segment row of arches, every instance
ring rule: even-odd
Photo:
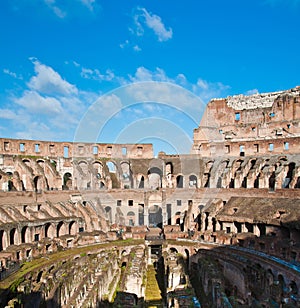
[[[138,161],[130,162],[126,161],[116,162],[112,160],[106,162],[98,161],[89,162],[84,160],[73,161],[69,167],[63,168],[64,173],[59,175],[56,161],[23,159],[18,162],[20,166],[17,164],[4,172],[0,172],[0,184],[2,181],[2,190],[11,191],[33,190],[38,191],[56,189],[70,190],[75,189],[89,189],[93,190],[114,188],[121,189],[148,189],[171,188],[266,188],[272,190],[279,188],[300,188],[300,169],[295,161],[290,161],[284,156],[281,157],[261,158],[244,158],[220,160],[197,160],[195,170],[187,174],[181,172],[174,174],[174,166],[172,162],[164,161],[160,159],[151,161],[150,166],[144,172],[136,173]],[[184,163],[179,160],[176,165]]]
[[[63,221],[56,222],[51,223],[49,222],[43,225],[31,226],[26,225],[22,227],[13,227],[10,229],[0,229],[0,251],[6,250],[9,246],[35,242],[39,241],[46,238],[51,238],[60,237],[64,235],[76,235],[79,229],[78,222],[73,220],[69,222]]]

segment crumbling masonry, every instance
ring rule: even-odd
[[[156,258],[150,250],[164,240],[166,244],[159,253],[163,256],[166,278],[165,285],[167,292],[175,292],[177,287],[193,280],[201,282],[203,288],[202,293],[220,308],[231,295],[241,303],[250,305],[254,300],[261,303],[272,298],[272,302],[299,305],[300,267],[300,87],[284,91],[246,96],[241,95],[211,100],[208,104],[200,124],[194,131],[194,142],[191,154],[171,155],[161,152],[155,159],[151,144],[112,144],[57,142],[0,138],[0,271],[2,280],[25,261],[68,249],[125,238],[145,240],[141,245],[128,248],[100,250],[60,265],[50,265],[41,272],[32,273],[25,288],[38,290],[44,295],[42,300],[68,307],[93,307],[105,300],[110,301],[116,287],[110,277],[119,277],[124,293],[134,290],[130,301],[136,302],[145,296],[143,277],[146,273],[146,265],[140,260],[148,260],[149,264]],[[66,279],[66,283],[55,289],[45,289],[46,281],[55,280],[59,272],[68,273],[71,268],[78,268],[74,280]],[[105,252],[110,255],[111,263],[102,262],[108,274],[94,261],[98,258],[105,260]],[[87,262],[92,265],[86,275],[80,270],[86,266]],[[118,269],[131,263],[131,268],[123,273]],[[216,260],[213,269],[207,264],[208,260]],[[176,301],[170,294],[169,305],[176,305]],[[194,241],[184,248],[180,242]],[[132,281],[138,276],[139,285],[132,285]],[[189,277],[187,268],[193,269],[193,277]],[[97,284],[97,291],[93,290],[92,284]],[[133,263],[137,271],[131,272]],[[254,284],[253,277],[260,283]]]

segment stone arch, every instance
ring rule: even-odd
[[[283,292],[286,286],[286,283],[283,275],[279,274],[277,280],[281,290]]]
[[[144,204],[139,204],[138,206],[138,210],[139,220],[138,218],[139,222],[139,225],[144,225]]]
[[[105,183],[102,181],[100,181],[99,186],[100,189],[104,189],[105,187]]]
[[[189,187],[192,188],[197,188],[198,183],[198,179],[196,175],[192,174],[189,176]]]
[[[256,177],[254,181],[253,187],[256,188],[260,188],[260,182],[259,184],[260,181],[261,173],[259,172]]]
[[[116,163],[112,161],[108,161],[107,163],[106,161],[106,166],[108,170],[110,179],[110,187],[113,188],[120,188],[119,180],[118,171]]]
[[[130,165],[130,163],[126,161],[124,161],[120,163],[121,173],[122,171],[122,176],[123,188],[132,188],[133,184],[132,179],[132,173]]]
[[[40,191],[45,189],[47,185],[45,185],[45,182],[42,176],[35,176],[33,180],[34,184],[34,190],[36,191]]]
[[[93,168],[96,174],[97,179],[99,179],[103,178],[103,165],[102,163],[98,161],[94,161],[92,165]]]
[[[112,208],[110,206],[106,206],[105,208],[106,218],[110,221],[108,222],[112,223]]]
[[[78,162],[78,166],[81,170],[84,176],[86,176],[88,173],[88,162],[84,160],[82,160]]]
[[[7,176],[8,174],[7,189],[9,191],[16,191],[16,186],[15,188],[12,178],[13,180],[13,173],[11,172],[6,172]]]
[[[165,167],[166,175],[166,176],[174,174],[173,173],[173,168],[174,170],[173,165],[173,163],[171,162],[167,162]]]
[[[148,171],[148,177],[149,185],[151,189],[157,189],[162,187],[162,177],[163,173],[161,169],[157,167],[151,167]]]
[[[60,236],[64,235],[64,229],[63,231],[64,226],[64,222],[62,221],[61,221],[57,224],[56,231],[56,237],[60,237]]]
[[[7,242],[8,238],[7,233],[5,230],[0,230],[0,251],[5,250],[8,246],[8,240]]]
[[[135,213],[133,211],[129,211],[127,214],[127,224],[130,226],[134,226],[135,224]]]
[[[179,211],[178,210],[175,214],[175,218],[174,216],[175,220],[175,224],[177,225],[180,225],[181,223],[181,212]]]
[[[172,253],[176,253],[177,255],[178,251],[175,247],[170,247],[169,252]]]
[[[9,245],[16,245],[20,244],[18,242],[18,233],[16,228],[12,228],[9,233]]]
[[[21,243],[30,243],[31,241],[30,235],[30,231],[28,226],[24,226],[21,230]]]
[[[36,281],[38,284],[40,282],[43,274],[43,271],[40,271],[37,276]]]
[[[45,164],[45,161],[42,159],[38,159],[37,162],[38,165],[43,168]]]
[[[63,177],[63,190],[68,190],[72,189],[72,174],[70,172],[66,172]]]
[[[143,174],[138,174],[137,177],[137,188],[141,189],[145,188],[145,178]]]
[[[116,162],[111,161],[107,161],[109,162],[106,162],[106,165],[108,169],[109,173],[116,173],[117,171],[117,167],[115,163]]]
[[[290,162],[288,165],[288,169],[287,174],[282,184],[282,188],[288,188],[291,186],[289,186],[292,181],[293,177],[294,177],[295,169],[296,165],[295,162]]]
[[[54,225],[49,222],[49,223],[46,224],[44,228],[45,232],[45,238],[49,237],[50,238],[54,238],[56,234]]]
[[[158,205],[154,204],[150,206],[148,210],[149,214],[149,225],[151,226],[158,227],[162,227],[162,208]]]
[[[295,294],[293,295],[298,295],[299,289],[298,291],[298,287],[295,281],[291,281],[289,285],[290,293]]]
[[[274,170],[269,178],[269,189],[270,191],[274,191],[275,190],[276,180],[276,175]]]
[[[75,227],[77,227],[77,223],[75,221],[71,221],[68,226],[68,234],[71,235],[76,235],[77,228]]]
[[[184,186],[184,176],[182,175],[177,175],[176,180],[176,187],[179,188],[183,188]]]
[[[24,158],[22,161],[23,163],[29,167],[31,167],[31,163],[29,159]]]

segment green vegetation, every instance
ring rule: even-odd
[[[145,300],[150,302],[151,301],[158,301],[162,300],[161,292],[160,291],[157,280],[156,279],[156,272],[154,267],[152,264],[147,266],[147,277],[145,295]]]
[[[123,246],[138,245],[143,243],[143,240],[128,239],[124,240],[116,241],[113,242],[81,247],[74,248],[57,252],[52,254],[48,254],[47,256],[38,258],[33,260],[29,262],[24,262],[19,270],[0,282],[0,289],[16,288],[24,279],[25,275],[35,270],[54,264],[63,260],[67,260],[77,255],[83,256],[90,252],[105,249],[121,247]]]

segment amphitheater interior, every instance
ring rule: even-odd
[[[198,128],[194,129],[193,147],[183,154],[171,155],[161,152],[154,158],[152,144],[115,144],[43,141],[0,138],[0,307],[260,307],[300,307],[300,86],[290,90],[246,96],[242,95],[210,100]]]

